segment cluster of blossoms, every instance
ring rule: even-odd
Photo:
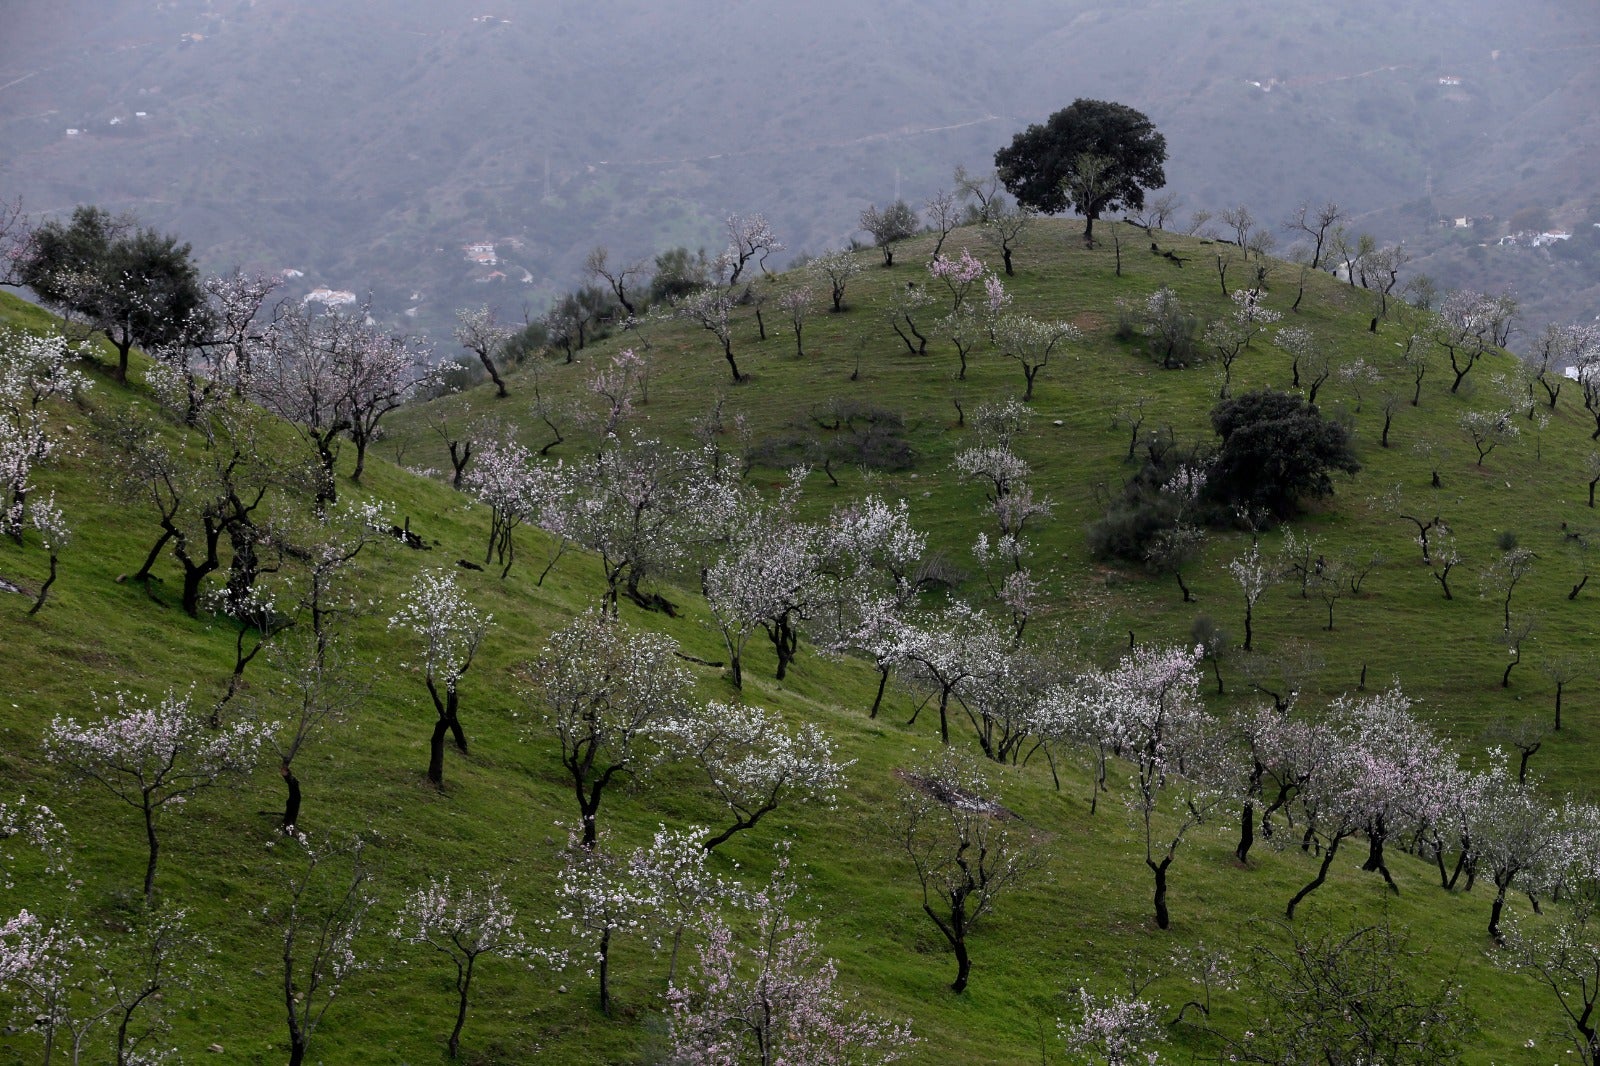
[[[986,279],[994,277],[985,264],[963,247],[960,258],[951,259],[941,254],[935,256],[928,265],[930,275],[944,284],[952,297],[951,315],[958,314],[963,310],[969,291],[980,282],[987,284]]]
[[[1081,986],[1078,990],[1083,1014],[1081,1021],[1071,1025],[1058,1019],[1058,1032],[1070,1051],[1082,1054],[1095,1053],[1103,1057],[1108,1066],[1133,1066],[1139,1062],[1152,1066],[1160,1060],[1156,1052],[1148,1050],[1147,1045],[1165,1041],[1165,1030],[1155,1008],[1150,1002],[1130,996],[1097,997]]]
[[[746,903],[754,918],[753,934],[743,942],[720,915],[708,912],[702,916],[703,943],[698,950],[697,982],[668,988],[670,1061],[688,1066],[712,1066],[735,1061],[789,1062],[828,1066],[863,1066],[897,1061],[915,1043],[908,1026],[853,1012],[835,986],[838,971],[833,961],[819,955],[814,923],[795,918],[791,913],[798,888],[789,877],[787,852],[781,852],[768,887],[749,894]]]
[[[34,491],[33,475],[37,467],[57,456],[63,443],[50,429],[45,403],[53,397],[71,397],[89,388],[88,378],[73,365],[80,353],[62,334],[38,335],[9,329],[0,331],[0,534],[19,540],[31,524],[55,544],[66,534],[53,498],[43,501],[29,498]]]

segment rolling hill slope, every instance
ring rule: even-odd
[[[350,631],[367,694],[358,709],[317,736],[299,763],[308,832],[367,835],[380,872],[369,954],[383,964],[352,979],[314,1036],[312,1060],[349,1062],[441,1059],[453,1009],[449,965],[385,939],[400,897],[430,876],[499,874],[530,935],[562,944],[554,874],[575,810],[554,746],[520,680],[552,630],[600,599],[598,561],[570,551],[535,585],[543,534],[519,531],[522,559],[506,579],[456,565],[482,556],[487,511],[413,468],[449,469],[432,424],[488,414],[509,421],[536,448],[531,365],[511,375],[505,401],[481,388],[402,411],[359,487],[341,477],[341,496],[374,502],[421,537],[428,551],[376,543],[359,558],[360,613]],[[1077,1014],[1076,988],[1120,992],[1125,971],[1158,975],[1148,994],[1175,1008],[1193,994],[1171,952],[1281,943],[1288,932],[1272,920],[1317,864],[1296,848],[1258,848],[1245,868],[1233,862],[1234,819],[1196,831],[1173,866],[1172,929],[1154,928],[1142,848],[1121,804],[1126,770],[1113,769],[1113,791],[1091,816],[1092,759],[1059,758],[1060,788],[1041,762],[988,767],[1000,800],[1047,846],[1048,861],[973,933],[973,984],[961,997],[947,992],[951,967],[894,837],[901,778],[939,744],[927,716],[906,724],[922,694],[895,688],[878,718],[866,716],[879,678],[869,663],[802,652],[783,683],[761,641],[752,642],[742,698],[824,730],[851,767],[836,807],[786,805],[712,857],[718,872],[760,883],[779,837],[792,839],[806,902],[845,986],[869,1010],[913,1022],[915,1062],[1072,1061],[1052,1030]],[[1399,404],[1387,449],[1378,444],[1383,389],[1411,386],[1394,362],[1404,330],[1393,320],[1368,333],[1368,294],[1314,275],[1292,323],[1311,329],[1338,366],[1366,360],[1382,382],[1329,377],[1318,403],[1352,425],[1362,470],[1291,527],[1326,553],[1380,551],[1385,558],[1326,631],[1325,605],[1281,583],[1256,608],[1257,659],[1311,660],[1300,701],[1315,709],[1365,676],[1372,690],[1397,677],[1431,723],[1474,752],[1497,719],[1548,715],[1553,693],[1538,664],[1594,644],[1594,593],[1566,598],[1586,560],[1562,533],[1588,529],[1588,415],[1565,390],[1548,426],[1498,448],[1481,464],[1456,425],[1463,411],[1504,406],[1491,379],[1511,373],[1510,357],[1491,353],[1456,396],[1436,357],[1417,407]],[[1031,534],[1045,603],[1029,633],[1069,663],[1113,663],[1129,642],[1184,642],[1199,612],[1236,631],[1244,604],[1223,565],[1250,543],[1246,533],[1214,533],[1186,577],[1199,602],[1183,604],[1172,581],[1090,559],[1084,531],[1129,474],[1127,428],[1112,417],[1141,396],[1149,425],[1200,441],[1219,386],[1210,366],[1160,371],[1137,336],[1118,340],[1119,299],[1135,309],[1163,285],[1204,321],[1230,311],[1213,262],[1227,247],[1158,234],[1184,265],[1150,254],[1147,235],[1125,228],[1120,277],[1109,245],[1084,251],[1073,224],[1040,223],[1023,243],[1009,287],[1018,308],[1074,322],[1084,335],[1041,373],[1030,426],[1015,445],[1055,512]],[[151,517],[108,490],[94,424],[150,399],[99,376],[83,400],[52,415],[80,450],[41,475],[78,531],[45,609],[28,618],[26,595],[0,596],[0,633],[10,685],[0,706],[0,762],[15,793],[51,804],[73,840],[71,909],[90,930],[114,936],[134,904],[145,847],[132,812],[91,788],[71,790],[39,745],[53,716],[96,717],[93,693],[193,688],[202,707],[220,696],[233,663],[236,628],[223,617],[188,618],[177,608],[170,563],[149,593],[125,580],[160,532]],[[1021,371],[984,346],[961,382],[948,343],[914,356],[890,330],[879,308],[909,280],[926,285],[926,240],[903,247],[894,270],[866,269],[850,284],[847,313],[808,319],[803,359],[768,302],[763,342],[751,306],[735,310],[733,342],[750,380],[733,386],[715,340],[681,321],[646,326],[649,392],[632,425],[672,444],[720,397],[730,453],[852,402],[898,413],[917,460],[908,470],[811,472],[802,505],[813,516],[865,492],[906,501],[964,593],[983,594],[969,545],[984,522],[981,490],[950,475],[951,455],[971,437],[957,410],[1021,394]],[[175,1014],[172,1041],[193,1058],[214,1042],[228,1061],[275,1063],[285,1056],[279,933],[269,918],[298,859],[274,827],[282,786],[266,765],[235,789],[207,791],[168,818],[158,889],[211,945],[205,976]],[[1311,926],[1389,919],[1412,934],[1406,966],[1420,981],[1457,980],[1477,1026],[1466,1041],[1468,1062],[1542,1062],[1558,1041],[1559,1013],[1534,982],[1493,968],[1485,891],[1444,893],[1428,863],[1394,854],[1398,896],[1350,857],[1301,913]],[[463,1041],[465,1061],[650,1062],[661,1056],[666,960],[624,935],[613,958],[617,1012],[602,1017],[583,964],[561,974],[490,959],[481,968]],[[385,624],[416,573],[446,566],[494,622],[461,689],[471,753],[448,752],[443,789],[422,780],[431,714],[410,638]],[[716,823],[723,815],[711,791],[680,764],[646,787],[608,797],[602,820],[619,845],[643,844],[658,824]],[[1508,531],[1539,556],[1516,601],[1540,618],[1509,688],[1500,688],[1499,601],[1474,583]],[[1594,676],[1568,684],[1565,729],[1547,739],[1532,764],[1552,791],[1586,791],[1600,717]],[[691,572],[665,577],[675,617],[622,603],[624,621],[671,636],[698,661],[725,657]],[[1453,527],[1464,559],[1448,602],[1385,498],[1396,484]],[[593,408],[588,379],[636,335],[609,339],[536,370],[546,398]],[[1234,389],[1287,385],[1288,356],[1262,339],[1234,367]],[[45,557],[31,540],[0,543],[0,575],[29,591],[43,579]],[[60,907],[59,881],[24,860],[16,868],[18,906]],[[1222,661],[1228,694],[1207,700],[1218,714],[1260,703],[1237,652]],[[1215,1031],[1238,1033],[1253,1023],[1250,992],[1218,992]],[[276,718],[273,668],[251,665],[241,705]],[[1222,1049],[1211,1027],[1186,1024],[1171,1029],[1178,1056]],[[1268,306],[1288,313],[1299,280],[1289,265],[1270,265]],[[0,1038],[0,1062],[36,1060],[39,1038],[15,1028]],[[719,668],[691,663],[699,699],[736,697]],[[552,454],[577,462],[593,442],[569,417],[570,439]],[[10,321],[46,329],[45,317],[5,297]],[[972,231],[957,231],[947,246],[992,256]],[[779,484],[783,471],[756,466],[751,477]],[[806,283],[795,273],[771,280],[773,290]],[[953,745],[975,748],[958,716]]]

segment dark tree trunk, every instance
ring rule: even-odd
[[[159,844],[154,821],[155,813],[146,795],[143,809],[147,838],[148,854],[147,867],[143,884],[145,900],[148,905],[153,899],[154,886],[159,850]]]
[[[1454,868],[1444,886],[1448,890],[1454,890],[1463,872],[1469,869],[1468,862],[1469,848],[1464,842]],[[1470,891],[1471,883],[1469,876],[1468,889]]]
[[[733,824],[729,828],[702,841],[701,846],[705,851],[710,852],[725,843],[737,833],[753,827],[768,813],[776,809],[778,805],[778,794],[775,790],[762,805],[747,816],[738,816]]]
[[[452,487],[459,490],[466,465],[470,461],[472,450],[472,442],[451,440],[447,442],[453,472],[452,481]]]
[[[184,570],[181,603],[183,611],[193,618],[198,617],[198,609],[201,587],[206,577],[220,566],[216,549],[217,533],[210,529],[208,521],[207,537],[208,554],[196,564],[186,555],[183,535],[179,534],[176,552]]]
[[[578,764],[570,759],[567,763],[569,770],[573,770],[575,792],[580,810],[580,819],[582,826],[582,846],[592,851],[597,844],[597,814],[601,801],[604,787],[619,767],[615,766],[609,768],[597,779],[590,784],[587,794],[584,789],[584,776],[576,768]]]
[[[40,588],[35,600],[27,612],[27,616],[31,617],[37,614],[45,603],[49,590],[57,579],[58,557],[56,553],[52,552],[49,559],[49,576]]]
[[[1242,805],[1240,828],[1240,839],[1235,851],[1235,859],[1242,864],[1247,864],[1249,852],[1253,845],[1255,836],[1255,808],[1254,797],[1259,793],[1264,766],[1257,760],[1253,765],[1251,777],[1247,792],[1247,796]]]
[[[1342,841],[1343,837],[1335,837],[1329,844],[1323,855],[1323,859],[1316,877],[1299,891],[1290,901],[1286,910],[1286,916],[1289,920],[1293,920],[1295,908],[1313,891],[1325,882],[1328,871]]]
[[[458,983],[459,998],[457,1018],[448,1042],[448,1054],[451,1059],[458,1058],[460,1035],[464,1027],[468,1008],[468,998],[475,960],[475,955],[468,955],[464,970]]]
[[[907,348],[909,354],[914,355],[921,354],[917,347],[900,327],[899,319],[891,319],[891,326]]]
[[[444,755],[444,743],[448,725],[443,717],[438,717],[435,723],[430,740],[430,754],[427,775],[429,782],[438,787],[442,787],[442,779]]]
[[[599,1003],[602,1013],[609,1015],[611,1010],[611,1000],[609,990],[609,947],[612,929],[608,928],[603,931],[598,954]]]
[[[333,439],[331,435],[326,438],[318,438],[315,443],[320,465],[320,475],[315,496],[315,502],[319,510],[336,502],[337,498],[336,471],[336,455],[333,449]]]
[[[1384,850],[1387,832],[1380,817],[1369,829],[1369,855],[1361,867],[1363,871],[1380,873],[1388,886],[1395,894],[1399,894],[1399,890],[1386,865]]]
[[[160,985],[148,985],[130,1002],[123,1006],[115,1040],[116,1054],[116,1066],[130,1066],[128,1043],[128,1029],[134,1014],[146,999],[160,992]],[[149,1061],[141,1057],[138,1062]]]
[[[953,945],[958,967],[957,975],[950,987],[952,992],[959,993],[963,992],[967,986],[970,972],[970,959],[963,939]]]
[[[1497,893],[1491,907],[1491,912],[1488,927],[1488,934],[1498,943],[1503,943],[1504,939],[1499,923],[1507,893],[1512,878],[1497,875],[1495,879],[1497,887]]]
[[[1158,863],[1154,862],[1147,858],[1147,864],[1154,874],[1154,906],[1156,925],[1163,930],[1169,928],[1170,918],[1166,902],[1167,892],[1167,872],[1173,857],[1169,855]]]
[[[505,398],[508,394],[504,383],[497,371],[493,361],[486,351],[478,351],[477,353],[483,366],[497,390],[497,398]]]
[[[140,569],[130,579],[142,583],[150,581],[152,569],[158,559],[161,552],[173,535],[173,529],[166,528],[151,549]],[[1591,507],[1592,505],[1594,486],[1591,482]]]
[[[115,381],[119,384],[126,385],[130,353],[133,344],[132,337],[127,335],[117,336],[107,333],[107,335],[112,341],[118,352],[118,364],[113,376]]]
[[[1537,743],[1520,749],[1518,776],[1519,785],[1525,784],[1529,765],[1532,757],[1542,747],[1542,743]]]
[[[798,647],[798,633],[786,615],[781,617],[771,626],[767,627],[769,638],[774,646],[777,658],[776,680],[783,681],[786,677],[788,668],[796,656]]]
[[[874,700],[868,718],[876,718],[880,708],[890,674],[891,668],[887,666],[879,666],[880,680]]]
[[[435,707],[439,722],[438,730],[448,729],[459,751],[463,754],[467,754],[469,749],[464,729],[459,720],[459,694],[453,685],[447,684],[443,700],[441,699],[433,678],[429,676],[426,680],[426,685]]]
[[[300,783],[286,760],[279,768],[287,789],[287,794],[281,827],[286,831],[298,825],[302,799]]]
[[[729,366],[735,384],[741,383],[744,379],[739,370],[735,358],[730,342],[724,341],[724,348],[725,359]]]
[[[1179,587],[1182,593],[1184,603],[1196,602],[1195,601],[1190,589],[1185,582],[1180,571],[1175,569],[1173,573]]]

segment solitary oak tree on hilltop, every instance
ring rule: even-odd
[[[1092,241],[1093,222],[1105,212],[1128,208],[1139,210],[1144,207],[1144,191],[1165,186],[1166,140],[1145,114],[1124,104],[1081,98],[1053,115],[1043,124],[1035,124],[1015,136],[1011,144],[996,151],[995,164],[1001,180],[1020,205],[1052,215],[1070,207],[1085,218],[1084,240]]]

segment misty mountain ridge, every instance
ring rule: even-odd
[[[846,244],[862,207],[903,197],[914,204],[948,184],[955,164],[982,171],[1014,132],[1079,96],[1120,100],[1147,112],[1169,139],[1168,181],[1190,212],[1248,205],[1262,225],[1275,226],[1299,203],[1335,200],[1380,241],[1404,240],[1441,288],[1470,283],[1518,291],[1530,333],[1543,321],[1593,317],[1600,262],[1587,252],[1560,260],[1487,248],[1517,211],[1533,208],[1568,230],[1600,219],[1583,181],[1600,157],[1594,123],[1600,20],[1588,4],[1548,0],[1511,12],[1486,0],[1451,6],[1197,4],[1163,0],[1116,6],[975,2],[726,6],[617,1],[536,5],[196,0],[107,4],[20,0],[0,49],[0,192],[52,216],[86,201],[125,211],[193,242],[207,269],[299,270],[294,285],[371,296],[376,314],[440,335],[457,307],[485,302],[534,315],[577,279],[585,253],[602,243],[623,259],[678,246],[720,248],[725,215],[765,212],[792,255]],[[1487,220],[1465,235],[1439,224],[1460,215]],[[468,254],[472,244],[494,244],[493,264]]]

